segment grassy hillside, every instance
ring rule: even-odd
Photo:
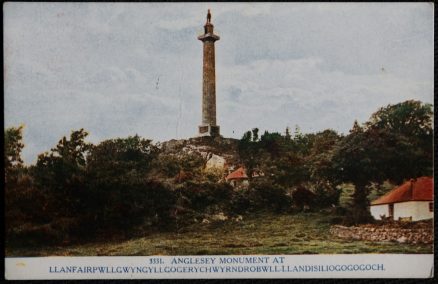
[[[47,256],[51,255],[68,256],[103,256],[164,255],[195,255],[208,254],[212,255],[225,254],[333,254],[374,253],[429,253],[433,251],[432,245],[426,245],[422,244],[414,245],[385,242],[375,242],[349,241],[332,237],[329,232],[330,224],[333,215],[321,213],[301,213],[280,215],[264,214],[244,218],[242,222],[228,221],[222,223],[198,224],[186,228],[178,233],[156,233],[146,236],[121,242],[93,243],[80,245],[57,247],[31,248],[10,248],[6,250],[6,256]]]

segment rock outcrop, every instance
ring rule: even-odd
[[[163,150],[167,153],[171,153],[176,154],[185,152],[188,153],[196,152],[206,159],[206,168],[220,168],[218,169],[233,168],[239,164],[239,158],[237,146],[238,146],[238,140],[232,138],[214,137],[210,137],[199,137],[182,140],[172,140],[162,143]]]

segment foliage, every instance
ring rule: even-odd
[[[102,142],[98,145],[92,148],[87,158],[88,160],[88,169],[91,179],[96,180],[102,183],[109,182],[109,183],[113,182],[115,178],[122,177],[127,174],[139,174],[141,175],[149,171],[152,162],[158,154],[158,148],[150,142],[151,140],[142,139],[137,135],[122,139],[122,138],[107,140]],[[108,179],[111,181],[104,181]]]
[[[278,213],[286,210],[290,207],[291,203],[290,197],[286,195],[285,189],[275,184],[265,181],[260,182],[256,182],[252,183],[247,192],[247,197],[249,201],[250,205],[250,210],[255,211],[266,210],[276,212]]]
[[[311,191],[302,186],[300,186],[295,190],[294,190],[292,194],[292,198],[294,206],[302,210],[303,210],[305,206],[310,207],[312,207],[315,203],[315,194]]]
[[[366,123],[366,127],[369,128],[383,129],[389,132],[394,132],[401,135],[409,137],[414,137],[421,140],[424,139],[425,143],[429,144],[433,129],[432,128],[433,111],[431,104],[425,104],[419,101],[409,100],[404,102],[393,105],[389,105],[381,108],[371,116],[370,120]]]
[[[63,137],[53,149],[49,152],[44,153],[39,156],[35,167],[32,167],[32,174],[35,180],[35,184],[40,190],[44,190],[55,204],[52,204],[53,207],[59,207],[58,212],[63,216],[74,216],[78,210],[82,209],[82,204],[81,200],[84,198],[85,190],[86,156],[92,145],[84,141],[88,133],[82,129],[72,132],[69,139]]]
[[[314,204],[315,202],[316,206],[322,208],[331,206],[335,206],[339,205],[339,202],[341,193],[341,189],[333,186],[330,182],[318,182],[320,183],[316,183],[314,191],[315,195]]]
[[[41,191],[34,187],[32,178],[26,171],[25,173],[20,174],[17,180],[14,184],[14,186],[10,186],[5,189],[5,220],[6,234],[9,240],[13,237],[12,235],[13,229],[21,226],[27,223],[43,223],[49,221],[51,218],[47,211],[47,198]]]
[[[115,177],[113,181],[108,183],[95,184],[89,190],[89,198],[85,200],[87,209],[87,215],[89,223],[96,227],[99,231],[104,232],[116,233],[120,231],[127,234],[137,226],[152,226],[159,225],[165,228],[169,223],[171,210],[175,202],[175,198],[174,193],[160,182],[148,180],[140,178],[131,172],[120,176]]]
[[[280,157],[284,150],[285,145],[284,143],[284,139],[281,135],[281,134],[274,132],[275,133],[270,133],[266,130],[263,135],[262,135],[260,139],[259,148],[270,155],[271,156],[269,157],[274,159]]]
[[[328,183],[333,186],[337,183],[334,177],[334,170],[332,165],[332,161],[333,155],[337,145],[341,141],[343,137],[339,135],[333,130],[329,129],[324,131],[317,133],[312,137],[312,143],[307,160],[309,170],[310,180],[316,183]]]
[[[24,146],[23,141],[23,136],[22,132],[23,130],[23,126],[18,127],[12,127],[5,129],[4,134],[4,158],[5,176],[5,180],[6,184],[16,182],[18,176],[18,172],[22,166],[23,162],[21,158],[21,152]]]
[[[260,157],[259,159],[260,152],[259,148],[255,140],[252,136],[252,132],[248,131],[243,136],[241,140],[239,140],[238,146],[239,156],[242,161],[245,165],[247,175],[248,175],[249,179],[252,179],[253,173],[259,165]]]
[[[164,175],[167,178],[175,177],[181,170],[182,168],[180,165],[180,160],[179,156],[172,154],[167,154],[161,153],[153,163],[153,167],[157,169],[157,174],[159,173]]]
[[[225,172],[224,169],[216,167],[211,167],[203,170],[202,174],[206,179],[208,181],[212,183],[217,183],[215,182],[223,181],[224,179]]]
[[[309,180],[309,170],[306,163],[306,157],[295,152],[287,152],[280,157],[272,161],[273,166],[271,166],[273,177],[274,182],[282,186],[292,188],[300,185],[305,182]]]
[[[163,176],[167,178],[174,178],[185,173],[189,173],[190,179],[201,176],[201,174],[205,166],[206,159],[201,156],[198,152],[183,152],[185,151],[176,154],[172,153],[167,153],[163,152],[159,154],[157,158],[153,160],[153,165],[155,173],[159,176]],[[181,179],[177,178],[178,182]]]
[[[213,206],[222,211],[227,210],[228,203],[231,198],[233,194],[233,188],[227,183],[218,183],[204,182],[200,183],[194,182],[186,182],[183,186],[178,189],[176,194],[181,198],[185,199],[188,203],[188,207],[193,210],[200,212],[205,212],[208,208]]]
[[[330,129],[321,132],[303,134],[297,126],[292,135],[288,127],[285,134],[265,132],[260,136],[257,127],[245,133],[238,143],[239,156],[250,178],[249,188],[242,190],[235,190],[228,184],[219,181],[224,174],[220,171],[207,169],[206,164],[212,153],[202,155],[195,151],[190,153],[181,151],[166,152],[150,140],[135,136],[107,140],[95,145],[86,142],[87,132],[82,129],[72,132],[69,138],[63,137],[53,149],[40,155],[35,165],[25,167],[20,156],[23,146],[22,127],[5,129],[5,206],[6,235],[8,243],[14,240],[21,242],[32,240],[29,244],[33,245],[38,242],[57,243],[97,236],[127,236],[155,229],[165,230],[182,224],[189,225],[200,216],[222,212],[229,215],[269,211],[278,213],[288,211],[293,203],[298,207],[308,206],[321,208],[338,205],[341,192],[338,188],[341,183],[353,184],[351,198],[347,207],[346,224],[354,224],[372,221],[369,211],[369,193],[372,188],[378,188],[386,180],[397,184],[406,179],[432,174],[433,151],[432,146],[432,106],[416,101],[407,101],[402,103],[381,108],[365,123],[361,125],[356,121],[348,135],[343,136]],[[195,143],[213,143],[217,140],[203,137]],[[218,142],[222,150],[226,151],[232,143]],[[263,177],[253,178],[254,171],[264,173]],[[345,191],[341,200],[345,201]]]
[[[158,156],[159,150],[150,140],[143,139],[136,135],[124,139],[120,138],[103,141],[92,149],[87,157],[87,178],[88,182],[87,186],[90,197],[85,203],[87,215],[103,230],[120,230],[125,231],[138,225],[146,223],[162,223],[169,218],[169,212],[175,200],[170,189],[158,182],[149,180],[147,174],[151,169],[153,160]]]
[[[294,135],[290,135],[289,129],[287,127],[285,137],[278,133],[270,133],[267,131],[260,137],[259,141],[252,140],[253,133],[247,132],[240,141],[239,153],[248,172],[248,168],[257,168],[262,171],[269,180],[274,183],[286,188],[295,188],[309,182],[315,183],[322,182],[333,182],[332,175],[331,159],[333,154],[333,149],[336,144],[341,138],[334,130],[328,130],[315,134],[302,134],[297,126]]]
[[[415,101],[407,101],[402,103],[385,107],[373,114],[368,122],[361,127],[356,121],[350,133],[336,147],[332,160],[335,178],[342,182],[351,182],[356,186],[352,197],[351,212],[352,223],[370,222],[371,218],[368,209],[369,201],[367,197],[372,183],[382,184],[384,180],[390,180],[400,184],[404,179],[416,177],[423,175],[432,175],[432,129],[431,120],[432,114],[431,105],[425,104]]]
[[[380,159],[378,160],[381,168],[386,168],[384,174],[384,179],[388,179],[396,183],[400,183],[405,179],[413,178],[425,175],[432,176],[433,158],[433,133],[432,122],[433,114],[432,105],[428,104],[424,104],[419,101],[410,100],[394,105],[389,105],[380,109],[372,115],[370,119],[365,125],[366,131],[372,133],[382,141],[383,146],[380,151]]]

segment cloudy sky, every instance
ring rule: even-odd
[[[207,9],[212,10],[212,22],[221,38],[216,44],[217,119],[223,136],[240,138],[244,132],[254,127],[264,130],[284,132],[285,128],[299,126],[303,132],[315,132],[330,128],[346,134],[356,119],[364,123],[379,107],[412,99],[433,103],[433,3],[322,4],[314,3],[214,3],[184,4],[172,3],[6,3],[4,7],[4,39],[5,127],[25,124],[24,137],[26,146],[23,152],[25,162],[34,163],[38,154],[53,147],[61,137],[76,129],[84,128],[90,132],[89,142],[137,134],[158,141],[196,136],[201,117],[202,67],[202,43],[195,38],[202,32]]]

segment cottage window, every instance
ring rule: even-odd
[[[434,205],[433,202],[430,202],[429,205],[429,211],[432,212],[433,212],[433,211],[434,207],[433,209]]]

